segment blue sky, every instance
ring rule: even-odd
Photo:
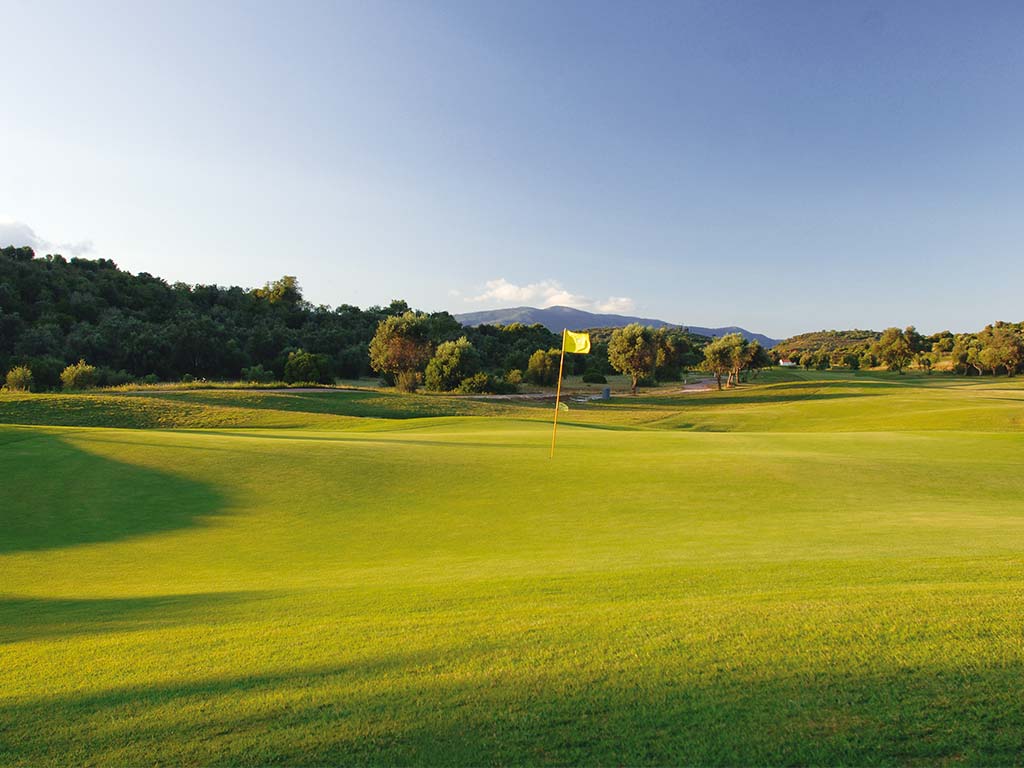
[[[117,261],[122,267],[183,281],[253,286],[294,273],[314,303],[370,305],[401,296],[419,308],[464,311],[508,305],[565,303],[700,325],[737,324],[778,337],[805,330],[914,324],[925,331],[974,329],[997,319],[1024,320],[1024,3],[859,2],[571,2],[169,3],[53,3],[0,0],[5,46],[0,129],[0,239]]]

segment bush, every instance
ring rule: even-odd
[[[588,371],[582,375],[582,380],[584,383],[601,384],[606,384],[608,379],[602,374],[595,371]]]
[[[159,377],[155,373],[151,373],[142,377],[139,381],[143,384],[152,385],[159,383]]]
[[[486,373],[480,372],[464,379],[460,384],[457,391],[464,394],[509,394],[516,391],[516,387],[508,382],[496,378]]]
[[[421,374],[416,371],[403,371],[395,374],[395,385],[398,390],[404,392],[411,393],[415,393],[421,381]]]
[[[546,351],[538,349],[529,358],[526,374],[527,380],[535,384],[545,386],[553,385],[557,382],[559,367],[560,350],[552,349]]]
[[[15,366],[6,374],[6,389],[13,391],[29,391],[33,382],[32,370],[26,366]]]
[[[185,373],[181,378],[181,383],[192,383],[195,381],[195,377],[189,373]]]
[[[302,382],[331,383],[331,379],[329,361],[326,355],[320,354],[313,354],[299,349],[290,353],[284,368],[284,381],[291,383]]]
[[[30,369],[33,375],[33,382],[35,390],[52,389],[59,387],[61,382],[60,375],[66,363],[62,360],[51,356],[33,357],[25,363]]]
[[[95,387],[98,380],[97,371],[95,367],[87,364],[82,358],[78,363],[66,367],[60,374],[60,378],[64,389],[77,390],[89,389]]]
[[[505,375],[505,381],[509,384],[516,387],[522,383],[523,379],[523,372],[519,369],[512,369]]]
[[[114,370],[108,367],[97,367],[97,382],[98,386],[115,387],[124,385],[133,382],[135,378],[125,370]]]
[[[274,381],[274,375],[273,371],[266,370],[260,363],[256,365],[242,369],[241,377],[243,381],[258,383],[268,383]]]
[[[425,384],[427,389],[437,391],[449,391],[459,386],[460,382],[477,372],[480,366],[479,354],[464,335],[456,341],[447,341],[439,345],[426,367]]]

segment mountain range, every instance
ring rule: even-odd
[[[551,330],[557,332],[565,328],[576,329],[622,327],[635,322],[656,328],[667,327],[685,327],[692,333],[712,337],[717,337],[731,333],[739,333],[749,341],[756,340],[767,348],[774,347],[780,340],[736,326],[714,328],[675,324],[662,320],[611,314],[593,313],[565,306],[552,306],[547,308],[519,307],[478,311],[453,315],[459,322],[467,326],[475,326],[484,324],[505,325],[518,322],[528,325],[539,323]]]

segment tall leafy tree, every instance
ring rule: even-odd
[[[465,335],[454,341],[447,341],[439,344],[433,356],[426,366],[425,383],[427,389],[437,391],[450,391],[456,389],[463,380],[477,373],[480,368],[480,356]]]
[[[409,391],[415,390],[418,378],[432,354],[433,346],[430,336],[431,324],[430,317],[425,314],[408,311],[399,316],[390,316],[381,321],[369,346],[370,363],[376,371],[393,375],[400,388]]]
[[[895,327],[885,329],[876,345],[876,355],[888,368],[902,374],[903,370],[910,364],[914,355],[914,350],[905,332]],[[913,331],[912,326],[909,330]]]
[[[635,395],[641,378],[653,375],[657,358],[658,346],[653,329],[635,322],[613,332],[608,344],[609,363],[620,373],[630,376],[632,393]]]
[[[723,389],[722,378],[731,372],[733,364],[733,349],[734,345],[727,335],[713,341],[704,347],[704,360],[701,367],[714,375],[719,390]]]

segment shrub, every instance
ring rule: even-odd
[[[529,358],[526,374],[527,380],[534,384],[550,386],[555,384],[558,377],[560,350],[552,349],[546,351],[538,349]]]
[[[523,372],[519,369],[512,369],[505,375],[505,381],[509,384],[517,387],[523,382]]]
[[[125,370],[115,370],[108,367],[97,367],[97,386],[115,387],[130,383],[135,379]]]
[[[395,385],[398,390],[404,392],[411,393],[415,393],[421,381],[422,375],[416,371],[401,371],[395,375]]]
[[[66,364],[63,360],[50,356],[30,358],[25,364],[32,371],[34,388],[38,390],[45,389],[53,389],[59,387],[61,382],[60,375]]]
[[[6,374],[6,389],[13,391],[29,391],[33,382],[32,370],[26,366],[15,366]]]
[[[142,377],[139,381],[143,384],[152,385],[159,383],[159,377],[155,373],[151,373]]]
[[[95,367],[87,364],[82,358],[78,363],[68,366],[61,372],[60,377],[63,388],[76,390],[89,389],[95,387],[98,379],[97,372]]]
[[[516,386],[486,373],[480,372],[463,380],[456,391],[465,394],[509,394],[516,391]]]
[[[268,383],[274,381],[274,375],[273,371],[266,370],[260,363],[256,365],[242,369],[241,377],[243,381],[258,383]]]
[[[331,383],[331,378],[329,368],[329,361],[326,355],[320,354],[313,354],[300,349],[289,353],[284,369],[284,380],[289,383],[302,382]]]
[[[426,367],[425,384],[428,389],[436,391],[449,391],[459,386],[460,382],[477,372],[480,366],[480,357],[465,335],[455,341],[449,341],[441,343]]]
[[[606,384],[607,380],[605,376],[599,372],[593,371],[588,371],[582,375],[582,381],[585,383],[602,384]]]
[[[185,373],[181,378],[181,383],[192,383],[195,381],[195,377],[189,373]]]

